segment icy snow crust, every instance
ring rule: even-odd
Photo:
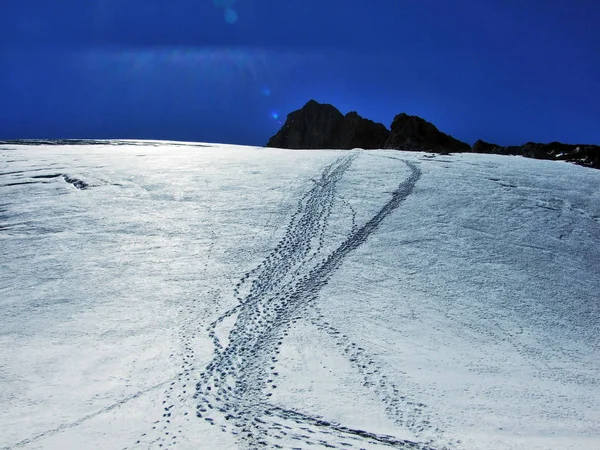
[[[488,449],[600,449],[600,171],[560,163],[492,155],[433,155],[393,151],[298,151],[205,144],[122,142],[117,145],[24,146],[3,145],[0,157],[0,448],[55,449],[179,448],[184,449],[325,448]]]

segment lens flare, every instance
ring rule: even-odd
[[[236,0],[212,0],[215,8],[222,9],[224,10],[224,20],[229,24],[235,24],[238,20],[238,14],[234,7]]]
[[[238,19],[238,15],[236,11],[233,9],[229,8],[225,10],[224,15],[225,21],[230,24],[234,24],[236,23]]]

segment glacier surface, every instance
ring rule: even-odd
[[[0,449],[110,449],[161,448],[200,449],[306,448],[371,449],[600,449],[600,171],[562,163],[492,155],[443,155],[394,151],[298,151],[209,144],[133,141],[92,145],[0,145]]]

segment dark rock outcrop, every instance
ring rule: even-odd
[[[269,140],[266,147],[274,147],[296,149],[350,149],[354,148],[373,149],[383,148],[448,152],[455,151],[468,151],[471,146],[441,132],[432,124],[416,116],[410,116],[403,113],[396,116],[392,124],[391,132],[382,124],[363,118],[354,111],[344,115],[331,105],[318,103],[312,99],[302,108],[289,114],[285,123],[278,133]]]
[[[286,121],[278,133],[271,138],[267,144],[267,147],[272,147],[296,149],[315,149],[334,148],[334,139],[337,139],[340,127],[344,117],[341,112],[331,105],[327,104],[321,104],[313,100],[311,100],[300,109],[288,114]]]
[[[417,116],[411,116],[404,113],[398,114],[393,121],[389,132],[384,125],[361,117],[355,111],[344,115],[332,105],[319,103],[311,99],[303,108],[289,114],[285,123],[278,133],[269,140],[267,147],[298,149],[350,149],[354,148],[375,149],[379,148],[422,151],[430,151],[442,153],[459,152],[466,152],[511,155],[517,155],[536,159],[563,160],[586,166],[600,169],[600,146],[592,145],[573,145],[554,142],[547,144],[529,142],[521,146],[502,146],[478,140],[472,147],[440,131],[432,124]]]
[[[383,124],[374,122],[368,119],[363,118],[355,112],[349,112],[344,118],[341,125],[337,142],[338,148],[347,149],[357,148],[370,149],[374,149],[383,148],[385,144],[389,139],[390,133]]]
[[[508,155],[515,155],[538,159],[557,160],[572,162],[581,165],[600,169],[600,146],[579,144],[566,144],[558,142],[552,142],[548,144],[529,142],[521,146],[510,146],[504,147],[479,140],[473,146],[470,151],[476,153],[488,153]]]
[[[384,125],[361,117],[355,112],[350,112],[345,116],[333,106],[328,104],[321,104],[311,99],[303,108],[289,114],[283,127],[267,142],[267,147],[272,147],[296,149],[347,149],[358,148],[369,149],[382,148],[389,137],[389,132]]]
[[[470,151],[475,153],[479,153],[494,154],[500,151],[501,147],[495,144],[492,144],[478,139],[472,147]]]
[[[391,135],[386,145],[386,148],[409,150],[420,150],[442,152],[457,152],[470,150],[470,145],[460,141],[446,134],[441,132],[432,124],[417,116],[413,116],[402,113],[396,116],[393,121],[391,127]]]

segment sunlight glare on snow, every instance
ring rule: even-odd
[[[501,450],[562,448],[594,450],[600,447],[600,370],[597,353],[600,324],[596,299],[600,290],[597,268],[600,261],[600,171],[557,162],[493,155],[429,155],[419,152],[383,151],[300,151],[207,144],[129,141],[126,145],[51,146],[33,147],[10,145],[0,148],[2,207],[0,211],[0,246],[4,257],[0,272],[0,405],[0,448],[153,448],[176,433],[179,449],[243,449],[238,437],[209,422],[231,423],[217,408],[197,418],[196,383],[214,357],[214,342],[207,330],[216,319],[239,305],[234,286],[274,288],[280,282],[287,300],[296,298],[295,287],[312,278],[314,258],[333,254],[348,245],[348,235],[361,233],[410,174],[409,163],[423,173],[402,202],[362,244],[347,254],[324,286],[314,291],[314,304],[294,309],[290,329],[281,336],[268,398],[248,396],[260,406],[299,413],[280,420],[286,447],[323,448],[299,442],[307,426],[323,440],[333,439],[335,425],[424,442],[431,438],[430,448]],[[256,309],[248,302],[245,318],[232,314],[214,330],[225,346],[239,338],[240,322],[256,331],[273,318],[268,295]],[[289,232],[306,228],[317,212],[325,219],[309,229],[318,234],[310,251],[293,250],[305,241]],[[338,180],[323,177],[331,164],[350,155],[357,157]],[[391,448],[347,433],[341,448]],[[85,179],[90,188],[80,192],[59,174]],[[302,422],[300,415],[326,420],[329,425]],[[329,192],[330,203],[306,193]],[[264,337],[265,350],[279,345]],[[257,267],[270,278],[251,274]],[[241,354],[252,364],[256,356]],[[263,272],[273,266],[282,272]]]

